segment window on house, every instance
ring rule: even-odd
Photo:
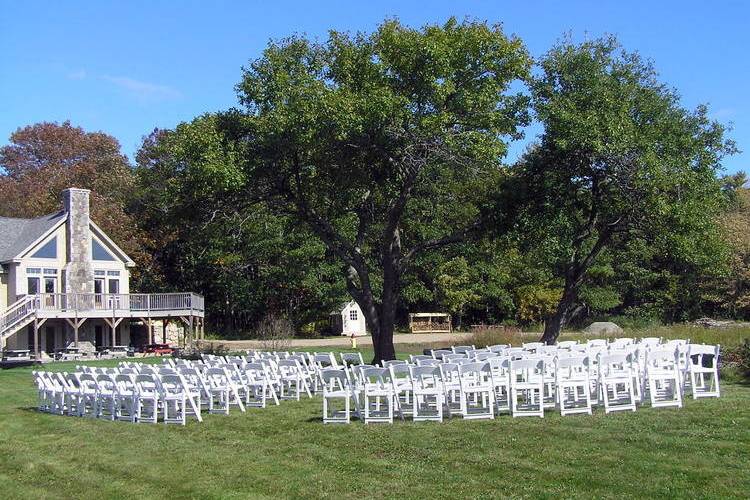
[[[100,243],[96,240],[92,238],[92,259],[100,261],[115,261],[115,259],[109,251]]]
[[[120,271],[107,271],[107,276],[120,276]]]
[[[26,270],[26,274],[36,275],[37,274],[41,274],[41,268],[27,268]]]
[[[357,310],[355,309],[351,309],[349,314],[350,320],[355,321],[358,319]]]
[[[43,274],[46,276],[50,276],[48,275],[55,276],[57,275],[57,269],[51,268],[46,268],[43,270]]]
[[[34,253],[31,257],[34,258],[57,259],[57,237],[54,237],[46,243]]]
[[[37,295],[40,291],[40,277],[27,277],[27,295]]]
[[[95,270],[94,273],[95,276],[106,276],[106,271],[102,270]]]

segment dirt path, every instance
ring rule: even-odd
[[[455,345],[470,340],[472,334],[467,332],[455,332],[451,333],[400,334],[394,335],[394,344],[436,344]],[[350,337],[330,337],[319,339],[293,339],[289,341],[289,347],[293,348],[304,347],[351,347],[351,341]],[[262,342],[253,340],[208,340],[201,343],[216,346],[221,345],[231,350],[238,349],[253,349],[262,348]],[[357,337],[357,347],[367,347],[372,346],[372,339],[369,335],[362,337]]]

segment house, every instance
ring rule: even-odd
[[[146,325],[147,333],[140,343],[154,343],[153,323],[160,320],[164,331],[168,320],[183,322],[193,338],[202,336],[204,314],[203,297],[190,293],[150,294],[130,293],[130,272],[135,264],[89,217],[90,191],[83,189],[69,188],[62,193],[62,211],[34,219],[0,218],[0,348],[10,350],[32,350],[38,359],[42,350],[51,355],[56,350],[86,341],[98,347],[135,344],[131,333],[134,322]]]
[[[351,336],[351,335],[360,336],[367,335],[366,324],[365,318],[359,305],[353,300],[342,304],[331,312],[329,318],[331,329],[334,335]]]

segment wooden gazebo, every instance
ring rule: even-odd
[[[451,318],[450,314],[444,313],[409,313],[409,328],[411,333],[448,333],[452,332]]]

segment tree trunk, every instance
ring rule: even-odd
[[[576,300],[578,287],[571,285],[566,285],[564,292],[555,312],[545,323],[545,329],[540,341],[550,345],[554,345],[562,330],[569,319],[569,314]]]
[[[393,341],[394,325],[393,321],[387,322],[382,320],[381,322],[377,338],[373,335],[374,356],[371,364],[380,364],[384,361],[396,359],[394,345]]]

